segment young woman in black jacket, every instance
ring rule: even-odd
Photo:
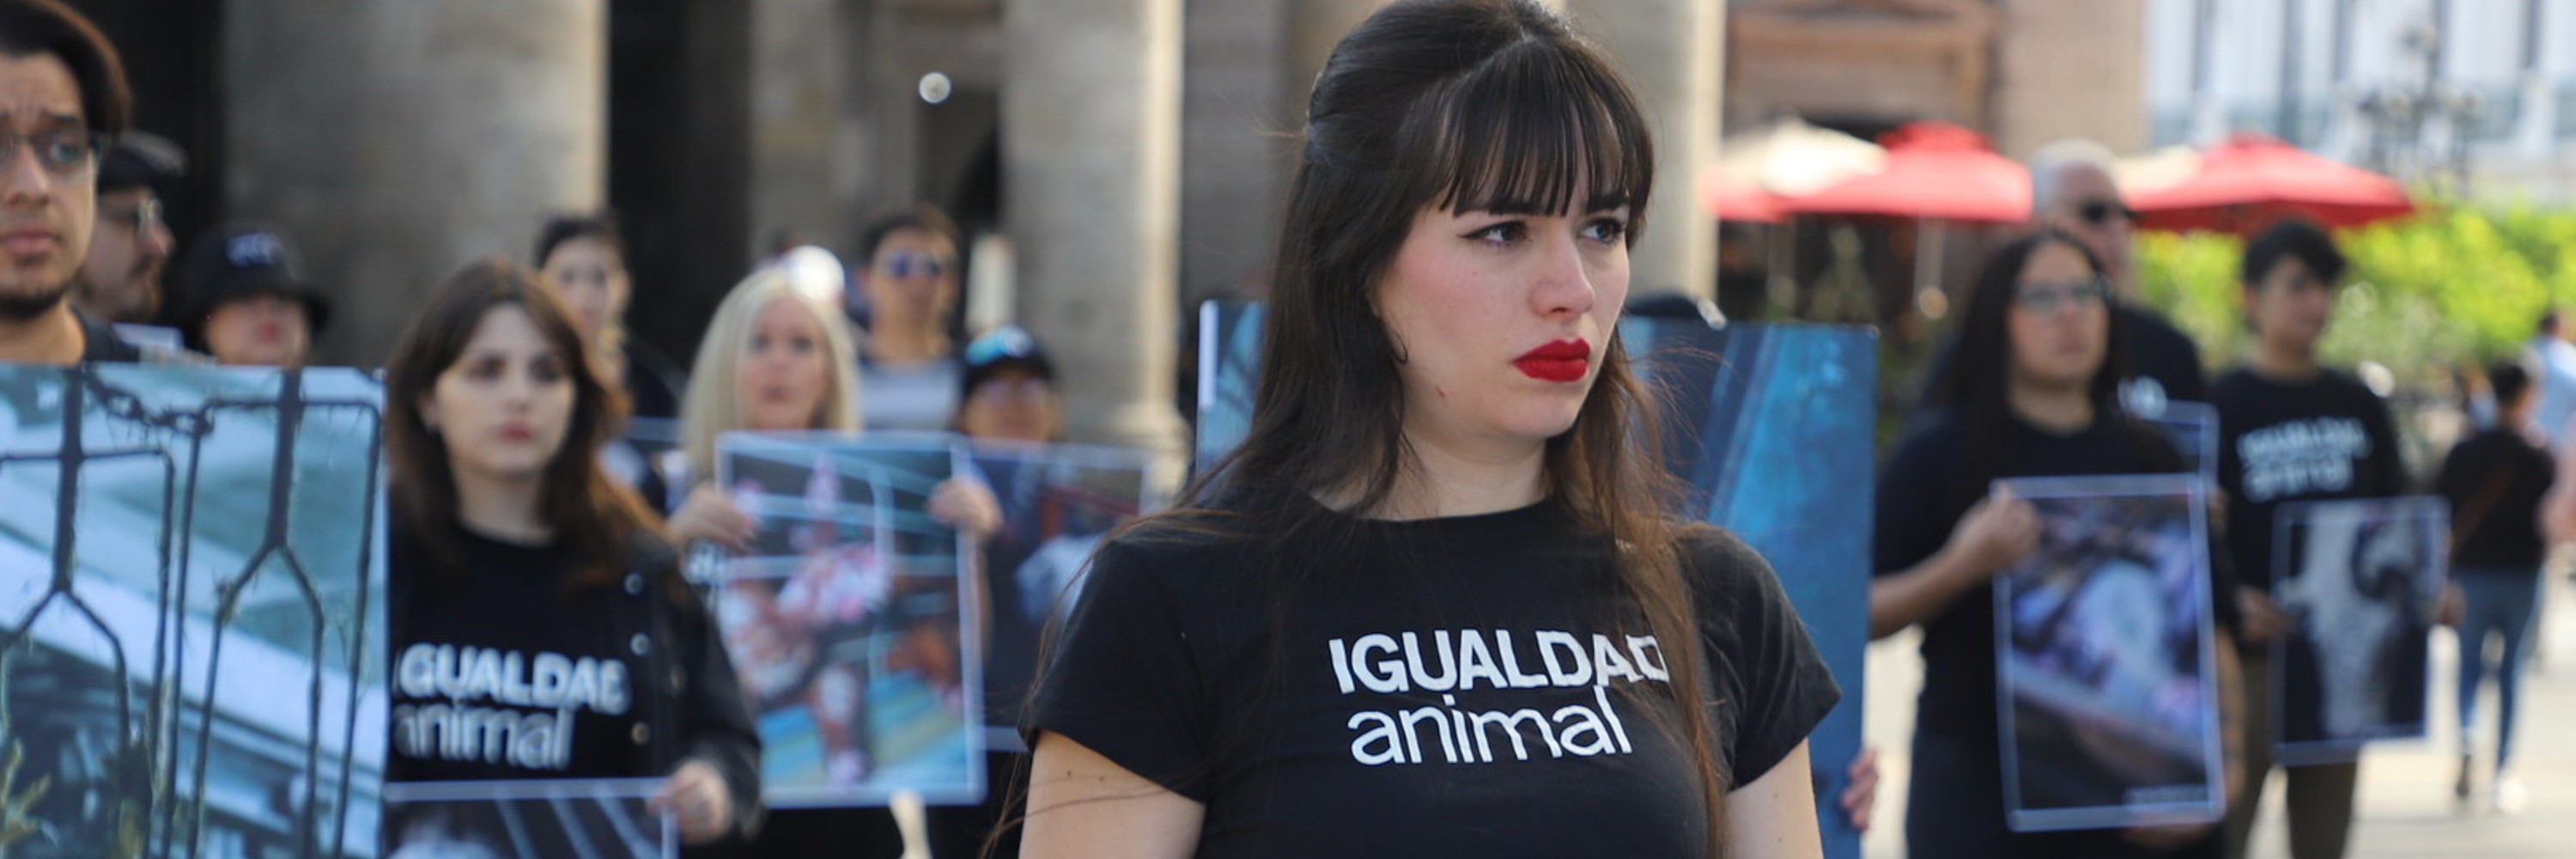
[[[525,269],[495,260],[469,265],[433,293],[404,336],[387,370],[387,446],[392,472],[391,602],[392,740],[387,771],[393,781],[661,777],[654,805],[674,818],[683,841],[695,849],[745,841],[759,820],[758,738],[706,607],[678,574],[678,555],[659,536],[659,521],[636,497],[601,471],[598,454],[625,418],[625,400],[607,386],[562,305]]]

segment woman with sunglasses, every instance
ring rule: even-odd
[[[1882,638],[1918,624],[1923,627],[1924,683],[1914,732],[1912,781],[1905,825],[1909,855],[1922,858],[2216,856],[2219,840],[2215,826],[2015,834],[2006,825],[1997,711],[1994,602],[1990,581],[2036,548],[2042,524],[2031,504],[1989,487],[1996,478],[2172,472],[2184,468],[2178,452],[2120,406],[2118,360],[2126,331],[2110,308],[2114,295],[2101,264],[2077,237],[2053,229],[2011,242],[1991,256],[1976,281],[1951,347],[1956,355],[1932,389],[1933,406],[1891,456],[1878,483],[1870,612],[1872,636]],[[2221,691],[2231,688],[2233,665],[2221,646]]]
[[[533,272],[499,261],[464,268],[432,294],[397,346],[386,372],[386,452],[391,465],[390,632],[393,726],[387,773],[395,781],[660,777],[653,803],[676,821],[682,841],[693,847],[745,842],[760,818],[759,737],[708,610],[681,576],[677,552],[658,535],[659,522],[635,495],[605,475],[597,453],[623,422],[626,404],[596,368],[570,315]],[[508,744],[451,741],[482,726]]]
[[[868,429],[944,430],[956,405],[961,369],[956,352],[955,318],[960,296],[958,230],[936,207],[925,204],[878,218],[861,232],[857,287],[864,303],[865,331],[858,344],[862,409]]]

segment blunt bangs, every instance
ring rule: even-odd
[[[1429,94],[1428,110],[1417,113],[1406,132],[1408,175],[1424,177],[1421,199],[1444,210],[1543,215],[1632,207],[1632,224],[1641,224],[1654,165],[1650,139],[1632,92],[1594,56],[1542,40],[1523,40]]]

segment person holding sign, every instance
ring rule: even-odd
[[[858,367],[849,335],[833,309],[796,285],[788,271],[764,266],[737,285],[719,305],[700,347],[683,401],[681,437],[688,473],[672,485],[689,487],[669,523],[668,535],[675,543],[741,549],[757,535],[757,524],[716,480],[717,437],[732,431],[785,432],[834,431],[857,433],[860,427]],[[761,839],[761,856],[895,857],[905,852],[905,838],[894,817],[884,808],[782,809]],[[940,484],[928,507],[931,516],[978,538],[998,528],[998,506],[988,489],[975,480],[951,479]],[[735,653],[737,660],[758,658],[749,648]]]
[[[598,452],[623,422],[625,402],[606,384],[563,306],[525,269],[495,260],[470,265],[436,290],[405,332],[386,371],[386,440],[393,510],[389,559],[392,728],[388,774],[394,782],[664,777],[653,805],[676,820],[683,842],[701,847],[748,840],[761,818],[758,736],[707,609],[680,575],[678,555],[660,536],[655,515],[599,468]]]
[[[2078,238],[2052,229],[2007,244],[1990,257],[1974,284],[1953,341],[1956,358],[1932,385],[1934,410],[1923,416],[1891,456],[1880,478],[1875,510],[1871,632],[1882,638],[1919,624],[1923,627],[1924,682],[1913,739],[1912,782],[1905,826],[1909,855],[1916,857],[2215,856],[2214,830],[2206,825],[2018,834],[2007,828],[1998,711],[1994,579],[2037,548],[2042,524],[2032,504],[1990,486],[1999,478],[2182,472],[2183,460],[2161,435],[2119,406],[2121,342],[2129,333],[2110,309],[2114,296],[2102,265]],[[2222,646],[2219,668],[2223,690],[2233,667]]]
[[[1628,255],[1654,183],[1650,124],[1608,56],[1532,0],[1408,0],[1379,9],[1338,45],[1315,83],[1275,263],[1265,358],[1248,437],[1172,512],[1147,519],[1105,542],[1050,654],[1022,726],[1032,748],[1024,856],[1818,856],[1805,738],[1840,696],[1768,566],[1735,538],[1689,522],[1636,434],[1656,426],[1614,330],[1629,283]]]
[[[2248,244],[2239,269],[2244,311],[2257,343],[2248,363],[2213,382],[2210,401],[2220,415],[2219,485],[2227,500],[2227,541],[2242,582],[2235,599],[2244,619],[2243,659],[2246,695],[2256,705],[2249,711],[2248,794],[2230,813],[2230,856],[2245,856],[2262,791],[2273,764],[2271,717],[2273,685],[2269,648],[2294,631],[2294,621],[2272,597],[2273,582],[2287,573],[2275,568],[2275,513],[2287,502],[2393,497],[2406,490],[2394,425],[2384,399],[2357,378],[2319,363],[2317,347],[2330,322],[2347,261],[2324,231],[2306,222],[2287,221],[2271,227]],[[2283,767],[2290,853],[2296,859],[2334,859],[2345,853],[2359,766],[2350,762]]]

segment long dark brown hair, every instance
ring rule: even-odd
[[[2051,228],[2021,236],[1996,249],[1985,262],[1971,288],[1962,320],[1954,332],[1946,374],[1932,381],[1928,405],[1955,410],[1966,423],[1968,444],[1959,483],[1949,488],[1952,502],[1963,508],[1988,492],[1989,482],[2002,475],[2014,455],[2010,433],[2009,374],[2013,356],[2007,321],[2024,268],[2043,247],[2062,246],[2082,256],[2093,276],[2107,276],[2105,265],[2073,234]],[[2106,335],[2102,362],[2088,382],[2087,397],[2094,405],[2096,420],[2117,421],[2149,451],[2170,449],[2154,431],[2140,423],[2120,402],[2120,385],[2127,376],[2127,329],[2115,299],[2106,297]]]
[[[531,271],[500,258],[470,263],[433,291],[404,333],[385,371],[387,420],[386,443],[397,522],[440,576],[458,573],[453,536],[460,520],[457,485],[446,445],[423,421],[419,404],[434,393],[438,378],[458,361],[477,328],[491,311],[507,307],[523,310],[561,360],[574,387],[574,407],[564,441],[545,468],[539,508],[558,545],[580,560],[568,586],[605,584],[629,567],[640,540],[654,537],[659,523],[638,496],[609,477],[599,464],[599,451],[621,431],[628,411],[624,396],[608,385],[567,312]]]
[[[1339,43],[1315,84],[1276,252],[1261,375],[1246,441],[1191,488],[1186,506],[1156,522],[1301,550],[1263,553],[1281,559],[1353,546],[1368,514],[1385,511],[1401,479],[1421,466],[1404,432],[1406,402],[1399,381],[1400,352],[1376,308],[1375,289],[1424,208],[1550,213],[1630,207],[1630,246],[1644,226],[1655,161],[1647,123],[1631,89],[1602,53],[1556,14],[1528,0],[1406,0],[1379,10]],[[1548,503],[1611,553],[1616,589],[1642,611],[1659,642],[1700,642],[1679,544],[1687,535],[1670,478],[1653,461],[1655,420],[1618,339],[1605,345],[1597,379],[1571,430],[1545,442],[1543,479]],[[1705,803],[1709,854],[1723,845],[1725,790],[1699,647],[1672,646],[1669,697],[1646,701],[1648,714],[1688,748]],[[1281,563],[1266,579],[1283,594],[1312,571]],[[1344,516],[1307,499],[1352,499]]]

